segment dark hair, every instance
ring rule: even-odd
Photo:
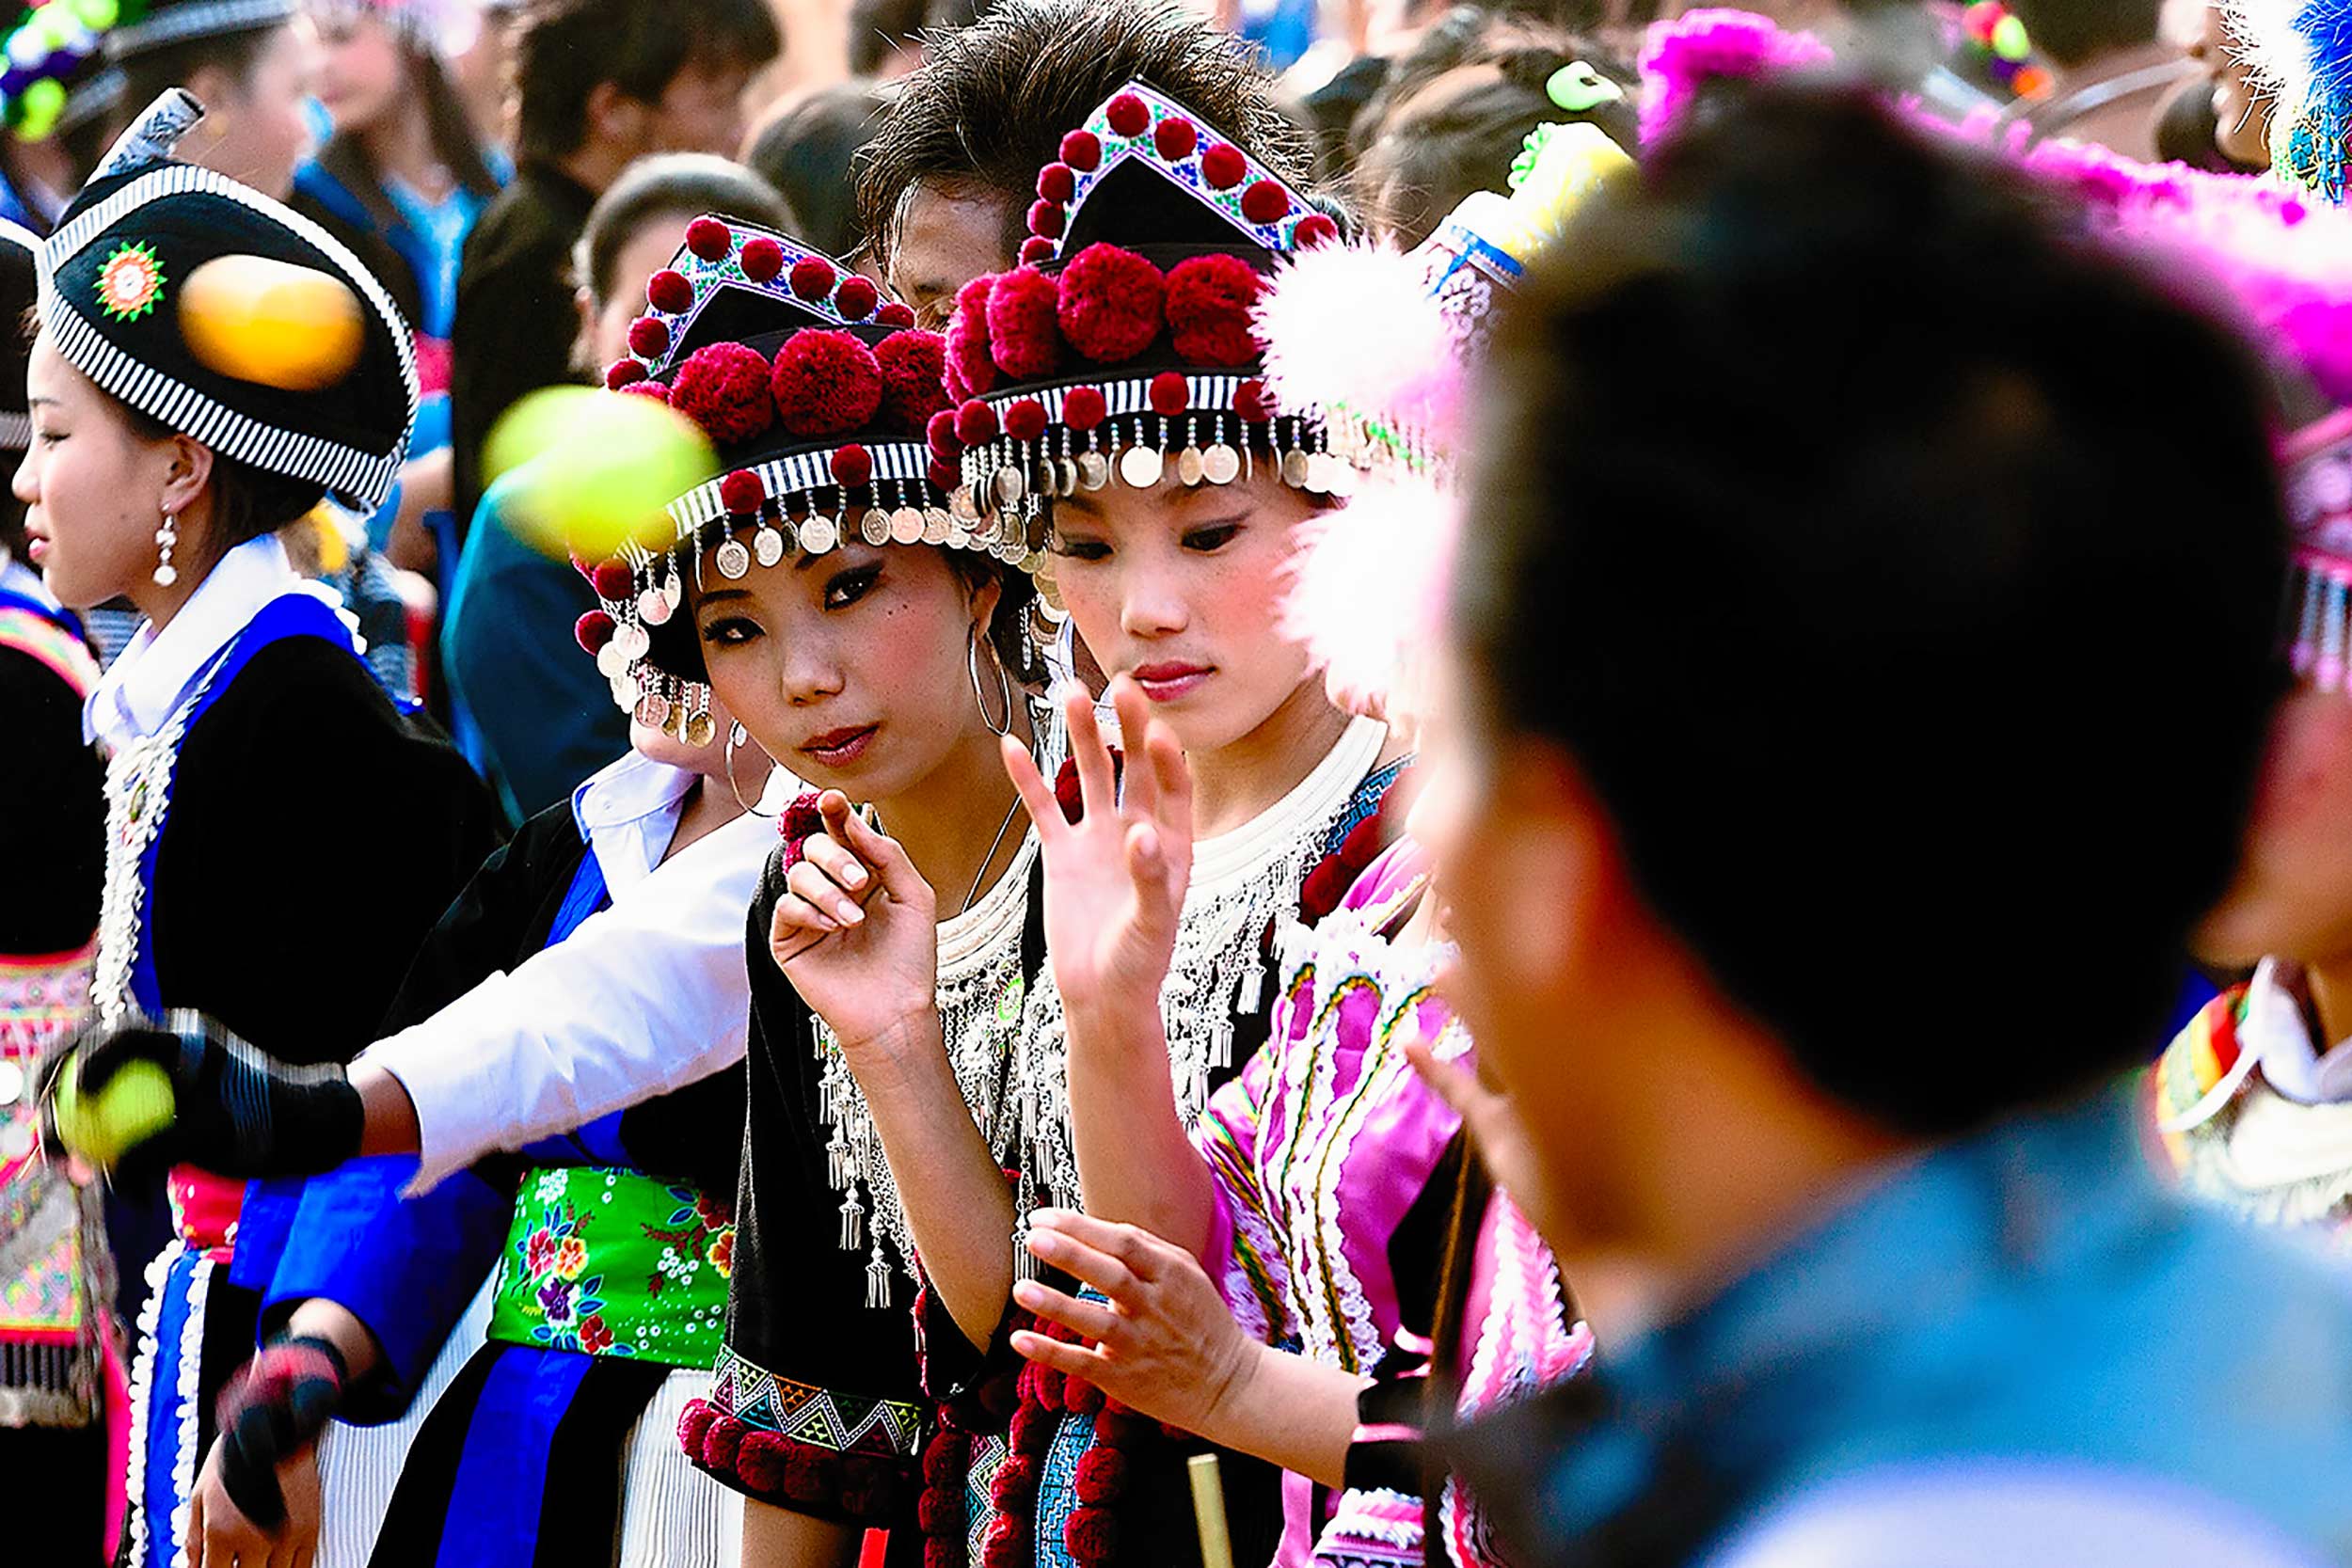
[[[203,34],[144,50],[120,62],[123,74],[122,103],[136,109],[150,103],[170,87],[186,86],[204,68],[217,68],[236,82],[241,91],[248,88],[252,72],[262,53],[289,24],[283,18],[256,27],[235,31]]]
[[[1365,148],[1355,175],[1358,204],[1374,226],[1389,230],[1406,248],[1421,242],[1466,197],[1478,190],[1506,192],[1509,168],[1529,134],[1543,123],[1591,122],[1631,153],[1639,150],[1635,74],[1599,45],[1568,34],[1547,29],[1468,50],[1452,68],[1435,75],[1401,72],[1402,96],[1378,98],[1365,112],[1378,132]],[[1624,97],[1572,114],[1551,102],[1546,87],[1557,71],[1581,62],[1621,87]]]
[[[848,175],[856,166],[857,156],[875,135],[887,102],[882,90],[869,82],[850,81],[812,92],[769,121],[757,134],[745,159],[751,168],[785,196],[802,223],[797,236],[829,255],[846,259],[860,247],[857,207]]]
[[[434,155],[469,192],[485,199],[498,194],[500,183],[476,138],[470,118],[437,55],[405,40],[398,50],[408,86],[421,103]],[[363,135],[340,130],[330,136],[319,155],[318,164],[335,176],[369,214],[380,230],[392,230],[400,225]]]
[[[304,516],[325,498],[325,486],[319,483],[272,472],[230,456],[213,446],[213,466],[207,485],[212,497],[213,551],[222,553],[250,540],[273,532]],[[182,433],[175,426],[117,399],[135,435],[147,441],[163,441]]]
[[[925,182],[953,191],[996,193],[1008,198],[1005,254],[1017,250],[1038,170],[1057,156],[1060,140],[1129,80],[1140,79],[1184,103],[1200,119],[1282,177],[1303,184],[1310,166],[1307,139],[1276,107],[1270,79],[1254,46],[1164,0],[1028,0],[993,8],[969,26],[928,36],[925,63],[906,78],[857,168],[860,230],[885,263],[908,193]]]
[[[2010,8],[2021,19],[2036,47],[2060,67],[2078,66],[2106,50],[2133,48],[2151,43],[2158,37],[2163,0],[2010,0]]]
[[[575,279],[600,303],[611,299],[617,289],[643,287],[644,279],[617,279],[612,275],[620,256],[651,217],[719,214],[785,232],[795,231],[794,214],[767,183],[742,166],[708,153],[672,153],[642,159],[633,164],[596,200],[574,250]]]
[[[656,103],[683,71],[760,67],[782,52],[781,34],[765,0],[692,0],[691,14],[662,0],[538,0],[528,9],[514,42],[516,79],[519,93],[519,148],[525,157],[562,158],[577,150],[586,138],[586,108],[595,87],[608,82],[639,103]]]
[[[1836,1099],[1907,1134],[1941,1134],[2090,1085],[2144,1058],[2179,985],[2186,933],[2232,872],[2270,706],[2285,688],[2276,635],[2285,549],[2264,380],[2233,335],[2068,229],[2069,215],[2010,166],[1929,143],[1849,89],[1760,89],[1664,148],[1581,219],[1499,324],[1452,618],[1484,722],[1564,747],[1607,810],[1640,892],[1729,995],[1777,1034],[1802,1071]]]

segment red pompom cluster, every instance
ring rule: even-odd
[[[1065,223],[1065,212],[1061,205],[1041,198],[1031,204],[1026,216],[1026,226],[1031,235],[1051,240],[1059,238],[1063,231]]]
[[[1075,171],[1066,163],[1055,162],[1044,166],[1041,170],[1036,182],[1036,194],[1040,198],[1057,204],[1068,203],[1075,194],[1076,180]]]
[[[1192,122],[1182,118],[1171,118],[1160,122],[1153,130],[1154,150],[1162,159],[1172,162],[1184,160],[1194,151],[1198,144],[1198,133]]]
[[[956,412],[955,436],[967,448],[979,445],[995,437],[999,430],[998,420],[994,408],[983,402],[974,400],[964,403]]]
[[[1153,411],[1161,416],[1171,418],[1184,413],[1190,405],[1190,388],[1184,377],[1176,372],[1163,372],[1153,376],[1148,385],[1148,399]]]
[[[1002,414],[1003,432],[1017,440],[1033,441],[1042,436],[1049,421],[1043,404],[1035,398],[1025,398],[1009,404]]]
[[[879,291],[871,280],[860,275],[851,275],[842,280],[834,296],[834,307],[845,321],[862,322],[874,313],[880,300]]]
[[[704,261],[715,262],[723,260],[732,248],[733,237],[727,225],[715,217],[702,216],[691,221],[687,228],[685,236],[686,245],[691,252]]]
[[[1270,422],[1276,414],[1275,406],[1268,398],[1263,381],[1258,378],[1251,378],[1242,382],[1235,389],[1234,411],[1245,423],[1263,424]]]
[[[591,582],[599,598],[612,602],[622,602],[631,598],[635,591],[633,575],[628,565],[619,560],[608,560],[596,565],[590,576]]]
[[[766,359],[753,349],[737,342],[720,341],[698,349],[679,366],[672,381],[671,405],[695,421],[713,441],[723,446],[745,442],[764,433],[775,420],[777,410],[769,389],[770,368]]]
[[[648,372],[644,365],[635,358],[623,358],[615,361],[606,369],[604,379],[605,385],[610,390],[620,390],[644,379]]]
[[[583,612],[575,622],[575,639],[581,650],[592,656],[596,655],[610,641],[616,628],[616,623],[611,614],[599,609]]]
[[[1293,231],[1294,249],[1309,249],[1337,241],[1340,237],[1340,230],[1336,220],[1320,212],[1309,214],[1299,219]]]
[[[1165,280],[1158,267],[1140,255],[1104,242],[1080,250],[1060,274],[1057,317],[1064,336],[1081,354],[1099,362],[1115,363],[1141,354],[1157,337],[1161,327]]]
[[[1066,133],[1059,145],[1059,156],[1062,163],[1077,172],[1091,172],[1100,166],[1102,152],[1100,140],[1093,133],[1081,129]]]
[[[851,443],[836,449],[830,459],[830,470],[836,483],[848,490],[865,486],[872,477],[873,465],[870,451],[861,444]]]
[[[672,338],[668,325],[659,317],[645,316],[632,321],[627,338],[628,346],[633,354],[648,358],[659,357],[667,348]]]
[[[1190,363],[1225,366],[1246,364],[1257,356],[1259,347],[1251,328],[1251,314],[1263,284],[1257,271],[1236,255],[1213,254],[1190,258],[1178,263],[1167,274],[1165,309],[1177,354]]]
[[[783,272],[785,254],[781,245],[774,238],[762,235],[746,242],[739,258],[739,264],[746,277],[755,283],[768,283]]]
[[[902,302],[891,301],[882,305],[874,318],[878,325],[894,327],[913,327],[915,324],[916,318],[913,309]]]
[[[1248,172],[1247,160],[1240,150],[1229,144],[1218,143],[1213,145],[1202,153],[1200,166],[1203,181],[1214,190],[1227,190],[1239,183]]]
[[[780,861],[781,868],[787,872],[803,858],[805,840],[823,830],[823,820],[818,805],[820,794],[814,790],[804,790],[790,801],[777,818],[777,831],[782,843]]]
[[[635,396],[668,405],[671,400],[670,388],[662,383],[649,379],[641,379],[618,389],[622,394]]]
[[[931,416],[926,427],[926,440],[932,456],[942,461],[952,462],[961,456],[965,446],[956,434],[957,413],[952,409],[943,408]]]
[[[684,275],[673,269],[664,268],[652,275],[647,283],[647,301],[654,309],[672,314],[679,313],[689,309],[694,301],[692,285]]]
[[[971,279],[959,291],[956,308],[946,335],[946,388],[952,401],[961,402],[986,392],[993,386],[997,375],[990,353],[987,303],[994,282],[993,276],[984,275]]]
[[[882,410],[894,427],[909,433],[923,431],[934,415],[947,406],[947,397],[941,384],[945,369],[945,342],[939,334],[910,329],[895,332],[875,345],[873,352],[882,378]]]
[[[792,293],[802,298],[813,302],[824,300],[832,293],[836,277],[836,271],[829,261],[816,256],[805,256],[792,263],[788,277],[788,285]]]
[[[871,420],[881,404],[883,390],[882,374],[872,351],[852,334],[842,330],[817,330],[796,333],[779,349],[771,379],[774,416],[787,432],[801,436],[834,435],[859,427]]]
[[[1094,430],[1107,416],[1107,400],[1098,388],[1080,386],[1068,388],[1063,397],[1063,420],[1071,430],[1082,434]]]
[[[755,1495],[806,1508],[828,1505],[861,1521],[887,1524],[898,1495],[899,1479],[896,1463],[873,1455],[835,1453],[769,1431],[749,1429],[741,1421],[717,1411],[707,1400],[691,1400],[678,1420],[678,1444],[691,1462],[738,1481]]]
[[[991,356],[997,367],[1008,374],[1026,379],[1048,376],[1059,367],[1062,338],[1057,323],[1060,293],[1054,279],[1034,268],[1021,268],[996,277],[987,298],[987,325]]]
[[[1254,224],[1268,225],[1278,222],[1291,212],[1291,198],[1279,182],[1271,179],[1262,179],[1252,183],[1244,190],[1241,206],[1244,216]]]
[[[741,516],[757,515],[768,497],[765,483],[757,473],[745,469],[737,469],[723,476],[720,483],[719,494],[722,505],[731,515]]]
[[[1111,100],[1106,108],[1106,118],[1111,129],[1121,136],[1131,138],[1141,135],[1151,125],[1150,109],[1141,98],[1130,93],[1121,93]]]
[[[1055,241],[1041,236],[1032,235],[1023,241],[1018,256],[1019,264],[1025,266],[1039,266],[1053,259],[1057,252]]]

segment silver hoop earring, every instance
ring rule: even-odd
[[[177,543],[176,517],[167,509],[161,514],[161,523],[155,534],[155,541],[160,550],[159,561],[151,575],[154,584],[161,587],[170,587],[176,582],[178,574],[172,561],[173,552]]]
[[[756,816],[771,817],[779,815],[759,812],[755,804],[744,800],[736,776],[735,754],[737,748],[749,740],[748,732],[739,721],[732,721],[723,750],[725,775],[732,794],[740,809],[747,814]]]
[[[1009,675],[1000,660],[992,653],[991,660],[998,673],[1001,705],[1005,714],[1001,724],[990,719],[977,663],[979,641],[977,626],[967,632],[967,669],[975,700],[985,728],[1001,737],[1011,734],[1014,712],[1012,693]]]

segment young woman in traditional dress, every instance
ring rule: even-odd
[[[453,751],[416,730],[372,679],[330,595],[296,579],[274,533],[326,496],[361,509],[379,501],[394,474],[417,397],[406,328],[375,281],[331,237],[266,197],[168,153],[201,108],[175,91],[135,124],[41,247],[40,325],[27,372],[34,436],[14,488],[27,505],[28,556],[70,608],[127,596],[148,622],[89,697],[85,726],[109,748],[107,864],[93,1000],[103,1020],[203,1012],[298,1063],[344,1056],[367,1040],[417,942],[495,840],[488,800]],[[185,1166],[164,1175],[127,1166],[116,1173],[117,1248],[150,1241],[149,1286],[132,1388],[130,1561],[170,1563],[183,1557],[196,1464],[211,1434],[214,1395],[252,1342],[255,1298],[217,1277],[233,1246],[243,1186]],[[271,290],[316,313],[310,332],[275,335],[250,318]]]

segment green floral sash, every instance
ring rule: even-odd
[[[710,1370],[720,1350],[736,1229],[726,1207],[688,1183],[671,1183],[620,1168],[533,1167],[522,1179],[504,1250],[488,1337],[496,1341],[603,1355],[626,1356],[695,1370]]]

